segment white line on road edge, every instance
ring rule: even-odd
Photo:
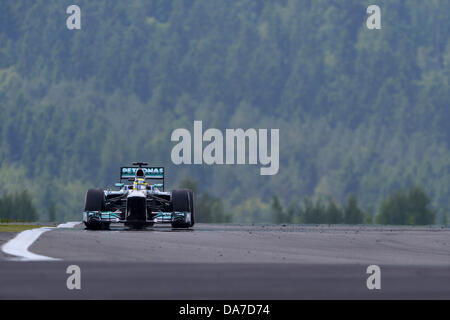
[[[69,222],[61,224],[58,225],[57,228],[72,228],[76,225],[81,223],[77,221],[78,222]]]
[[[53,228],[42,228],[26,230],[21,232],[14,238],[2,246],[2,249],[5,253],[19,257],[20,261],[48,261],[59,260],[54,258],[49,257],[35,254],[29,251],[28,252],[28,248],[38,239],[40,235],[52,229]]]
[[[55,228],[52,227],[41,227],[43,228],[32,229],[26,230],[19,233],[16,237],[12,239],[2,246],[2,251],[9,255],[13,255],[18,257],[20,261],[56,261],[61,259],[59,259],[45,256],[32,253],[27,249],[44,233]],[[72,228],[81,222],[69,222],[62,224],[58,225],[57,228]]]

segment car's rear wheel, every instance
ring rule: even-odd
[[[172,190],[172,201],[173,213],[178,212],[189,212],[193,213],[191,208],[193,208],[193,194],[191,195],[189,190]],[[192,226],[192,219],[190,223],[186,222],[185,218],[179,217],[180,218],[175,217],[175,218],[172,222],[172,228],[178,229],[181,228],[188,228]],[[192,218],[192,214],[191,217]]]

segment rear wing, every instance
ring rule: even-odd
[[[164,167],[141,167],[145,174],[145,179],[148,180],[162,180],[163,187],[164,189]],[[120,182],[122,182],[122,180],[132,181],[134,180],[136,176],[136,171],[140,168],[138,167],[121,167],[120,172]]]

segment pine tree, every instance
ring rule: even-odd
[[[362,224],[364,221],[364,212],[358,207],[357,200],[356,196],[352,195],[350,195],[347,201],[344,212],[344,222],[347,224]]]

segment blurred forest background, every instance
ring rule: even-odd
[[[450,0],[334,1],[328,0],[154,0],[107,1],[3,0],[0,6],[0,205],[3,219],[80,220],[86,189],[114,184],[118,178],[120,166],[138,160],[166,166],[168,189],[186,186],[196,187],[198,220],[221,222],[387,223],[392,224],[445,223],[450,204],[450,53],[449,24]],[[202,120],[204,128],[280,128],[280,170],[276,176],[259,176],[259,166],[176,166],[171,163],[171,132],[178,127],[192,130],[193,120]],[[366,7],[371,4],[380,5],[382,15],[382,30],[368,30]],[[81,6],[81,30],[68,30],[66,9],[71,3]]]

